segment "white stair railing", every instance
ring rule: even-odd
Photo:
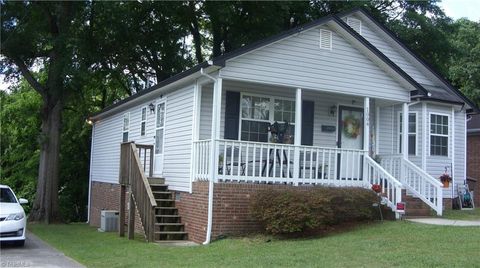
[[[395,213],[397,210],[397,203],[402,202],[402,183],[393,176],[379,164],[369,156],[365,153],[365,172],[366,180],[370,185],[377,184],[381,186],[381,194],[383,198],[386,202],[388,207],[390,207]],[[399,216],[397,212],[397,219]]]
[[[400,155],[391,155],[389,156],[381,155],[381,165],[389,172],[401,181],[407,190],[407,192],[420,199],[434,210],[436,211],[437,215],[441,216],[443,209],[443,193],[442,184],[422,169],[407,159],[405,159]]]

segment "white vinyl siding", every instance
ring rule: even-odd
[[[171,93],[164,94],[163,98],[157,99],[153,98],[149,101],[133,107],[124,112],[118,113],[95,122],[95,134],[93,138],[92,173],[92,180],[111,183],[118,183],[120,152],[120,145],[122,141],[124,113],[129,113],[130,117],[129,140],[139,144],[145,144],[154,145],[155,141],[155,124],[156,122],[155,113],[150,112],[147,108],[145,135],[141,136],[141,127],[132,127],[140,125],[142,118],[142,113],[140,112],[142,108],[152,103],[157,107],[158,103],[168,100],[166,109],[164,141],[164,166],[163,173],[170,189],[184,191],[189,191],[190,158],[192,127],[193,105],[193,86],[187,88],[179,89]]]
[[[388,74],[337,33],[332,31],[332,50],[319,49],[319,27],[315,27],[277,42],[228,60],[225,67],[219,71],[222,78],[262,83],[279,86],[307,89],[318,91],[347,94],[357,96],[404,101],[410,100],[409,91],[403,87]],[[322,29],[331,30],[327,28],[322,27]]]
[[[386,41],[385,38],[387,37],[385,33],[378,33],[371,29],[375,28],[364,21],[362,21],[362,36],[384,54],[404,71],[419,83],[429,85],[435,85],[433,81],[427,77],[424,73],[411,62],[400,52],[398,47]],[[343,19],[346,20],[346,18]]]
[[[189,191],[190,187],[190,162],[192,143],[192,127],[194,103],[194,94],[193,85],[188,87],[176,90],[167,96],[163,153],[164,153],[163,175],[170,189],[181,191]]]

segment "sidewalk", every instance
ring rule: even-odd
[[[418,218],[416,219],[407,219],[407,221],[409,221],[419,223],[436,225],[453,226],[480,226],[480,220],[471,221],[463,220],[456,220],[437,218]]]

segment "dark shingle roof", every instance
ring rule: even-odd
[[[218,66],[225,66],[225,62],[230,59],[289,36],[317,26],[333,20],[387,64],[391,68],[417,89],[416,94],[420,93],[425,96],[428,91],[433,94],[429,97],[422,97],[422,99],[430,99],[434,101],[442,101],[461,104],[466,103],[478,112],[478,107],[474,104],[440,75],[429,65],[409,49],[390,31],[383,25],[372,17],[367,11],[362,8],[356,8],[349,11],[340,13],[338,15],[329,15],[306,24],[299,26],[245,46],[233,51],[212,59],[211,64]],[[364,14],[397,42],[409,53],[414,57],[449,87],[450,92],[446,92],[444,89],[436,87],[434,89],[424,85],[421,85],[407,74],[374,46],[359,34],[348,26],[339,16],[346,16],[360,11]],[[204,62],[187,70],[160,82],[156,85],[150,88],[141,91],[114,104],[107,107],[101,111],[91,116],[94,117],[113,109],[132,100],[193,74],[201,69],[210,66],[209,62]]]

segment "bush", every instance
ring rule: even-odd
[[[370,220],[374,219],[376,214],[372,206],[373,202],[378,202],[378,197],[374,192],[368,189],[350,187],[346,188],[330,187],[313,187],[309,189],[301,188],[284,190],[264,190],[257,193],[252,196],[250,210],[252,215],[264,225],[266,231],[273,234],[278,234],[297,233],[309,230],[347,222],[352,222]]]

